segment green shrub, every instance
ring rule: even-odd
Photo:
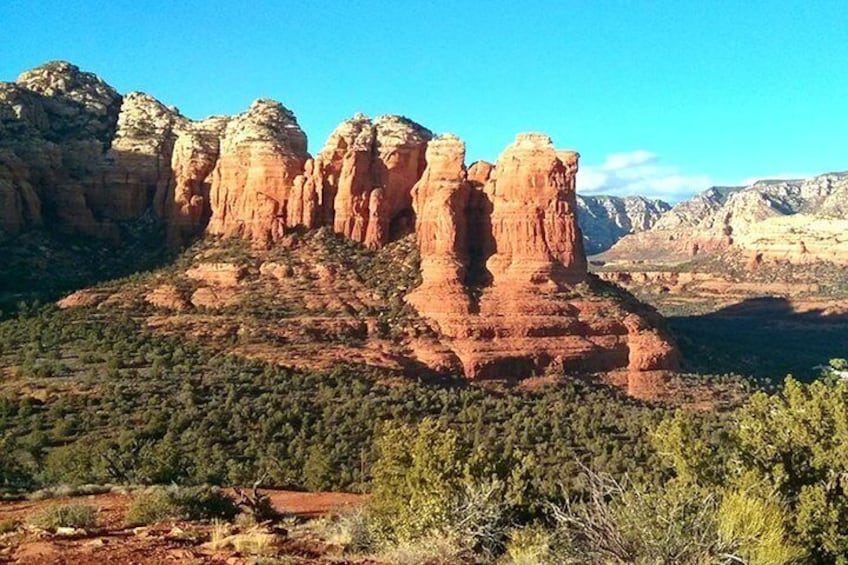
[[[238,513],[238,508],[232,498],[217,489],[206,487],[152,487],[138,493],[129,506],[125,518],[127,525],[144,525],[167,521],[221,519],[232,520]]]
[[[89,529],[97,526],[97,509],[93,506],[81,504],[63,504],[49,507],[31,518],[30,523],[34,526],[44,529],[50,529],[54,530],[61,527],[70,528],[74,528]]]
[[[718,530],[721,540],[729,547],[734,548],[733,553],[742,558],[751,565],[784,565],[798,562],[804,555],[804,551],[789,542],[786,527],[789,521],[785,508],[773,500],[755,494],[755,487],[742,490],[732,490],[724,493],[718,512]]]
[[[498,461],[488,461],[472,452],[455,431],[447,429],[434,420],[426,419],[417,426],[386,426],[378,442],[379,456],[373,468],[372,497],[369,504],[373,525],[373,537],[385,547],[415,548],[419,541],[442,537],[463,550],[493,556],[501,551],[506,538],[510,509],[506,501],[512,497],[506,482],[497,477]]]

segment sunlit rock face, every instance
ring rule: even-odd
[[[211,190],[211,206],[212,214],[207,231],[212,234],[227,236],[238,235],[258,242],[269,243],[280,239],[284,233],[286,221],[286,205],[297,176],[301,174],[308,157],[306,150],[307,141],[293,114],[278,102],[263,99],[255,102],[248,111],[233,118],[224,129],[218,161],[212,173]]]
[[[421,255],[422,284],[406,298],[419,312],[434,323],[447,346],[455,353],[460,368],[468,378],[512,378],[530,376],[555,365],[565,370],[614,371],[650,371],[676,368],[679,362],[676,348],[658,327],[659,318],[644,307],[597,292],[599,282],[588,274],[581,233],[576,221],[575,184],[579,156],[573,151],[556,151],[549,137],[539,134],[522,134],[504,151],[495,167],[476,162],[468,172],[463,164],[465,145],[453,136],[431,140],[427,152],[427,168],[413,191],[416,218],[416,235]],[[430,358],[429,351],[421,351],[421,358]]]

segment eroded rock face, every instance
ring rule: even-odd
[[[598,195],[588,196],[577,194],[578,219],[584,239],[584,246],[588,255],[592,255],[605,251],[625,236],[651,229],[672,206],[661,200],[651,199],[639,196],[629,196],[623,197]]]
[[[427,152],[427,169],[413,191],[423,284],[408,295],[407,300],[436,325],[443,343],[455,353],[460,370],[469,378],[519,378],[538,374],[550,366],[579,371],[647,371],[676,368],[679,362],[676,348],[659,328],[651,312],[631,299],[613,298],[602,292],[603,283],[589,275],[575,212],[575,182],[578,154],[556,150],[548,137],[538,134],[523,134],[505,150],[495,168],[476,162],[469,174],[463,165],[464,144],[453,136],[431,140]]]
[[[108,217],[117,220],[126,220],[140,217],[152,204],[155,210],[162,216],[172,179],[171,161],[178,132],[187,128],[189,121],[178,113],[146,94],[134,92],[125,96],[120,111],[116,133],[107,155],[102,190],[92,192],[94,208]]]
[[[751,257],[760,256],[760,263],[806,264],[814,262],[848,264],[848,255],[843,237],[848,197],[848,173],[832,173],[802,180],[766,180],[742,187],[713,187],[676,206],[662,216],[650,230],[625,237],[601,256],[602,260],[615,262],[634,260],[649,261],[656,264],[676,264],[690,261],[693,256],[746,254]]]
[[[104,155],[115,134],[122,98],[115,90],[91,73],[85,73],[69,63],[53,62],[24,73],[13,83],[0,83],[0,170],[6,170],[0,183],[0,195],[11,204],[1,215],[1,228],[14,233],[25,227],[46,223],[68,230],[100,235],[111,235],[106,215],[97,217],[89,202],[102,192],[101,174],[105,168]]]
[[[416,214],[416,236],[421,257],[422,283],[406,298],[418,311],[438,320],[446,316],[469,315],[471,305],[465,284],[468,261],[468,245],[467,216],[471,188],[467,181],[464,163],[465,145],[458,137],[445,136],[431,140],[426,151],[427,166],[422,177],[415,185],[412,191],[413,206]]]
[[[225,117],[214,117],[190,125],[179,131],[174,144],[171,160],[171,185],[163,204],[162,216],[166,218],[169,246],[178,247],[203,231],[211,215],[210,193],[211,189],[211,174],[218,160],[220,136],[229,119]]]
[[[303,182],[308,191],[310,202],[316,202],[317,210],[314,217],[301,220],[300,224],[331,225],[336,232],[377,249],[389,242],[393,234],[412,228],[413,219],[411,190],[424,171],[426,143],[432,136],[429,131],[412,121],[398,116],[382,116],[372,120],[360,113],[338,126],[314,161],[311,172],[306,174],[313,180]],[[289,219],[289,225],[296,225],[297,217]]]
[[[502,154],[484,190],[492,203],[492,234],[496,244],[495,253],[487,260],[487,266],[493,277],[495,285],[551,282],[557,284],[568,279],[579,279],[586,271],[586,259],[582,244],[582,236],[576,220],[575,180],[577,153],[569,152],[558,155],[550,139],[543,134],[521,134]]]
[[[244,113],[232,119],[226,126],[221,143],[220,156],[212,174],[211,191],[211,203],[212,215],[207,229],[208,233],[226,236],[238,235],[266,244],[278,240],[283,236],[286,222],[286,205],[296,177],[301,173],[308,156],[306,149],[306,137],[292,113],[279,103],[269,100],[258,100]]]

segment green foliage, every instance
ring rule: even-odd
[[[534,565],[545,564],[554,562],[552,532],[540,526],[528,526],[514,529],[509,532],[509,538],[505,550],[505,562],[512,565]]]
[[[127,511],[125,522],[130,526],[151,524],[165,521],[222,519],[231,520],[238,514],[238,508],[232,498],[219,490],[206,487],[151,487],[135,495]]]
[[[751,493],[755,488],[743,490],[733,490],[724,493],[718,512],[718,532],[721,540],[729,547],[734,549],[734,553],[752,565],[777,565],[795,563],[806,555],[800,547],[789,543],[786,529],[789,519],[786,508],[774,500]]]
[[[734,414],[735,421],[727,434],[709,437],[697,426],[689,425],[686,416],[678,415],[662,424],[654,435],[654,441],[682,481],[724,495],[720,515],[724,534],[737,538],[739,551],[753,562],[792,562],[792,556],[806,553],[814,562],[841,562],[848,553],[848,381],[830,378],[805,385],[789,377],[777,394],[756,393]]]
[[[64,504],[49,507],[31,518],[30,522],[33,526],[44,529],[50,529],[54,530],[59,527],[89,529],[97,526],[97,509],[93,506],[81,504]]]
[[[508,485],[498,475],[499,465],[488,461],[481,461],[455,431],[448,429],[431,419],[425,419],[416,426],[386,425],[377,443],[379,457],[373,468],[372,495],[369,505],[376,538],[384,544],[406,544],[439,536],[454,540],[459,547],[489,554],[499,551],[505,539],[508,513]]]
[[[368,491],[376,455],[375,442],[381,421],[413,424],[429,417],[464,438],[475,466],[505,464],[486,460],[495,452],[522,463],[510,471],[496,470],[509,487],[510,505],[543,507],[544,500],[560,496],[559,483],[578,490],[579,463],[618,475],[628,473],[639,480],[656,481],[659,462],[644,433],[660,422],[666,410],[633,400],[609,389],[573,381],[529,391],[519,389],[496,393],[460,382],[431,385],[409,382],[383,384],[382,375],[362,367],[342,366],[326,373],[298,371],[211,351],[178,338],[154,335],[132,319],[83,308],[61,311],[53,307],[40,307],[20,318],[0,323],[0,365],[17,367],[27,357],[58,356],[71,372],[56,385],[55,379],[20,378],[0,392],[0,474],[6,489],[36,488],[56,484],[108,483],[119,484],[251,484],[257,476],[268,474],[267,484],[284,487]],[[40,390],[38,398],[17,391]]]

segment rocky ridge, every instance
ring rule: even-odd
[[[0,201],[4,204],[0,227],[11,234],[42,223],[64,232],[77,232],[118,240],[121,223],[151,216],[164,224],[170,244],[176,248],[201,234],[244,238],[263,250],[293,243],[292,234],[321,227],[376,250],[414,230],[421,259],[421,285],[408,293],[407,300],[434,330],[427,339],[412,334],[401,339],[412,357],[436,370],[460,371],[470,378],[531,376],[549,369],[640,372],[677,368],[678,355],[654,312],[588,274],[575,185],[579,154],[556,149],[547,135],[521,133],[494,165],[478,161],[466,169],[464,143],[453,135],[434,138],[427,129],[401,116],[366,117],[359,114],[341,124],[314,158],[307,151],[307,139],[293,113],[278,102],[261,99],[240,115],[193,121],[149,96],[138,92],[121,96],[95,76],[66,63],[50,63],[0,87]],[[187,285],[202,285],[187,296],[170,282],[145,291],[146,301],[159,309],[212,312],[238,306],[244,282],[238,277],[224,284],[218,278],[243,269],[224,262],[186,271]],[[361,327],[371,327],[351,304],[369,301],[363,291],[340,307],[351,320],[321,320],[333,332],[352,332],[361,339]],[[317,264],[307,279],[317,281],[322,296],[331,296],[338,281],[351,278]],[[270,297],[286,277],[285,265],[256,267]],[[304,333],[318,321],[314,315],[302,321]],[[120,292],[102,304],[120,304]],[[216,318],[200,316],[202,325]],[[309,289],[297,287],[293,296]]]
[[[672,208],[665,201],[637,196],[622,197],[599,195],[590,196],[577,194],[577,213],[587,254],[592,255],[605,251],[626,235],[640,232],[651,229],[664,214]]]
[[[605,261],[614,261],[636,258],[646,261],[683,262],[697,257],[730,251],[746,256],[752,269],[764,262],[802,264],[821,261],[848,265],[848,239],[844,235],[848,223],[845,204],[848,200],[848,173],[831,173],[803,180],[778,180],[760,181],[746,187],[714,187],[677,206],[662,216],[650,230],[625,237],[600,257]]]

